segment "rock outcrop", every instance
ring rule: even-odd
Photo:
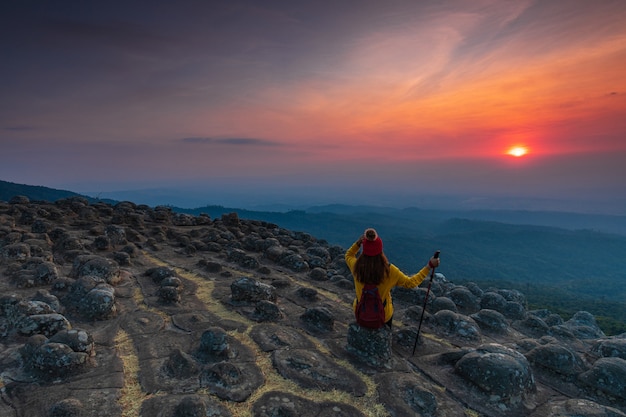
[[[394,290],[394,327],[373,331],[356,326],[351,306],[354,296],[353,281],[343,259],[344,249],[306,234],[265,222],[241,219],[234,213],[216,219],[175,213],[168,207],[150,207],[127,202],[112,205],[71,198],[52,203],[32,202],[18,195],[9,202],[0,202],[0,416],[111,416],[134,415],[145,417],[220,416],[427,416],[431,417],[492,416],[572,417],[626,416],[626,336],[605,337],[590,313],[580,312],[568,320],[546,310],[528,311],[524,295],[513,290],[453,284],[452,279],[436,273],[424,313],[425,288]],[[417,342],[417,323],[423,315],[424,319]]]

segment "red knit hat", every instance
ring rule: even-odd
[[[375,256],[381,254],[383,250],[383,243],[374,228],[367,228],[364,234],[365,237],[362,242],[362,250],[364,255],[371,256]]]

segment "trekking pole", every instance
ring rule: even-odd
[[[412,356],[414,355],[418,341],[426,307],[435,271],[435,267],[433,267],[431,271],[429,282],[427,289],[427,292],[425,297],[424,304],[420,319],[417,333],[413,349]],[[440,251],[438,249],[433,256],[435,259],[439,258]]]

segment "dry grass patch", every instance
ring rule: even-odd
[[[121,390],[121,395],[119,401],[122,411],[122,417],[138,417],[143,400],[145,400],[145,394],[142,390],[139,382],[138,375],[140,369],[137,354],[130,336],[124,330],[119,330],[115,338],[115,345],[123,364],[124,374],[124,386]]]

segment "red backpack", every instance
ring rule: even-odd
[[[376,285],[366,284],[363,288],[361,296],[356,306],[355,313],[357,324],[363,327],[377,329],[381,327],[385,324],[385,312],[384,307],[385,305],[382,300]]]

